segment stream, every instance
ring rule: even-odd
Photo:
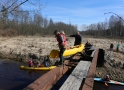
[[[21,90],[30,84],[41,76],[47,72],[48,71],[36,71],[20,70],[20,67],[19,69],[20,65],[27,65],[27,63],[17,62],[19,61],[5,60],[0,60],[0,90]]]

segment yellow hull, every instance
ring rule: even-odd
[[[56,66],[44,67],[30,67],[21,65],[20,68],[20,69],[29,70],[51,70],[55,68]]]
[[[82,52],[84,49],[84,44],[80,44],[82,45],[73,46],[73,48],[71,49],[65,50],[64,54],[62,55],[64,56],[68,56],[73,55],[79,52]],[[52,50],[50,53],[50,58],[58,58],[59,56],[59,50]]]

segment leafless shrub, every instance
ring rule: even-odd
[[[5,30],[0,30],[0,36],[7,37],[5,36],[12,37],[17,35],[17,34],[16,30],[12,29],[9,29]]]

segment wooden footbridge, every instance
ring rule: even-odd
[[[83,58],[82,57],[83,54],[79,53],[73,56],[66,59],[64,63],[66,65],[57,67],[56,68],[50,71],[43,75],[32,83],[22,90],[92,90],[93,88],[95,73],[96,68],[97,64],[101,64],[101,61],[103,57],[104,59],[103,51],[100,49],[95,49],[87,56],[89,57]],[[68,77],[62,84],[62,85],[57,88],[59,89],[52,89],[56,84],[63,76],[65,74],[70,71],[71,69],[71,71]]]

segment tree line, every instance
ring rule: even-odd
[[[66,24],[62,22],[54,22],[51,17],[51,19],[46,18],[48,17],[43,17],[41,13],[40,12],[42,6],[43,8],[42,4],[41,6],[38,6],[29,0],[6,0],[6,2],[5,3],[4,1],[5,0],[0,1],[0,3],[2,2],[4,2],[4,3],[5,4],[0,4],[0,27],[0,32],[2,36],[6,36],[21,35],[27,36],[30,35],[52,35],[54,31],[54,30],[58,29],[56,30],[63,30],[68,34],[73,34],[71,33],[77,31],[77,26],[75,25],[70,24],[72,23]],[[21,6],[26,3],[28,2],[30,1],[31,4],[33,3],[34,6],[37,7],[41,7],[36,10],[30,10],[32,11],[26,10],[28,11],[23,10]],[[39,0],[39,4],[40,2],[40,0]],[[22,2],[19,2],[20,1]]]
[[[106,18],[104,22],[100,22],[95,24],[90,24],[89,26],[85,26],[86,30],[84,31],[82,31],[83,36],[84,35],[88,35],[98,37],[107,37],[111,38],[116,37],[120,38],[124,37],[124,21],[122,17],[114,15],[111,15],[111,16],[108,21]]]
[[[74,33],[79,30],[78,29],[77,25],[72,25],[71,23],[55,22],[51,19],[46,18],[48,17],[43,17],[41,13],[40,13],[44,6],[42,5],[40,0],[36,0],[35,4],[34,1],[32,3],[31,0],[1,0],[0,3],[0,35],[3,36],[9,36],[22,35],[26,36],[31,35],[52,35],[55,29],[56,30],[64,30],[67,35],[69,35]],[[80,31],[82,35],[88,35],[98,37],[102,36],[103,37],[124,37],[124,22],[123,18],[118,15],[114,13],[113,12],[114,16],[113,14],[109,19],[108,21],[106,18],[104,22],[99,22],[95,24],[91,24],[87,26],[84,25],[84,26],[86,30],[84,31],[82,27],[82,31]],[[31,7],[32,4],[33,6],[34,7],[38,9],[32,10],[23,10],[22,5],[26,4],[24,3],[29,3],[30,7]],[[111,11],[110,13],[112,13]]]
[[[27,12],[21,12],[20,15],[17,16],[13,15],[13,19],[11,16],[11,19],[7,17],[2,16],[1,18],[0,16],[0,25],[1,23],[0,28],[2,30],[8,30],[8,29],[16,33],[16,35],[26,35],[24,36],[33,35],[31,36],[36,35],[49,35],[53,34],[54,30],[63,30],[66,32],[64,33],[70,34],[75,31],[77,30],[77,26],[72,25],[70,24],[66,24],[62,22],[54,22],[52,19],[48,20],[47,18],[41,17],[43,16],[39,13],[35,13],[33,16],[29,16],[31,15]]]

